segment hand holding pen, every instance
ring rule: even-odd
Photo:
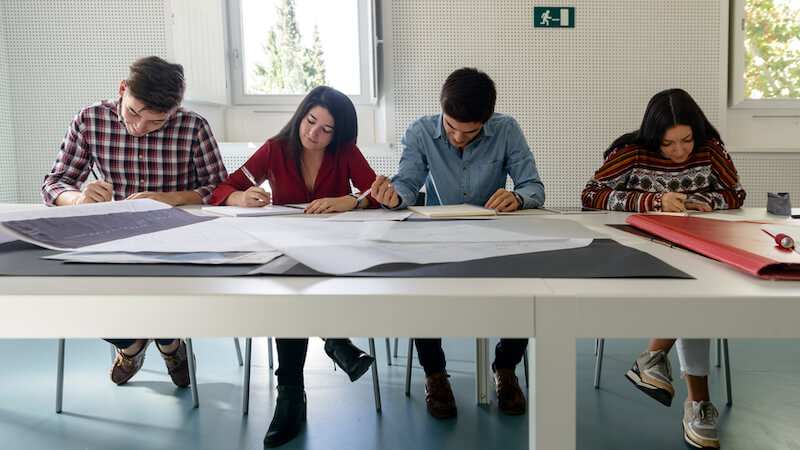
[[[80,204],[106,202],[113,200],[113,185],[99,177],[98,176],[93,166],[90,170],[95,179],[96,180],[86,184],[84,190],[77,196],[73,199],[72,204]]]
[[[371,193],[373,199],[379,203],[391,208],[398,206],[401,203],[397,192],[391,184],[391,178],[386,176],[378,175],[372,185],[362,196],[365,196]]]
[[[240,206],[253,207],[261,207],[270,204],[271,200],[271,194],[260,187],[253,176],[246,167],[242,166],[241,169],[242,173],[246,176],[253,186],[244,191],[242,200],[243,204]]]

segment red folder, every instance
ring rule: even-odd
[[[634,214],[625,219],[627,223],[681,246],[730,265],[761,278],[772,279],[800,279],[800,253],[776,245],[774,238],[761,230],[761,222],[728,221],[690,216],[679,216]]]

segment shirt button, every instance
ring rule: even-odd
[[[465,167],[464,166],[463,171],[467,171],[467,167]]]
[[[465,196],[468,194],[465,190],[465,192],[463,192],[464,197]]]
[[[140,179],[139,182],[140,184],[144,184],[144,180],[142,179]]]

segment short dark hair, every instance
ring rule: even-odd
[[[138,59],[130,67],[130,73],[125,82],[126,88],[132,96],[143,103],[147,109],[162,113],[169,112],[180,105],[185,89],[185,85],[183,67],[179,64],[170,63],[156,56],[151,56]]]
[[[496,91],[494,83],[487,74],[474,68],[464,68],[457,70],[450,74],[445,81],[440,94],[440,100],[443,112],[448,116],[460,122],[475,122],[486,123],[493,115],[496,99]]]
[[[615,149],[633,143],[641,145],[653,152],[658,153],[664,135],[668,129],[678,125],[688,125],[691,129],[695,146],[701,145],[708,139],[721,140],[720,134],[708,120],[702,110],[692,97],[685,91],[681,89],[668,89],[655,94],[650,100],[646,108],[640,128],[617,139],[611,145],[604,153],[604,159]]]
[[[355,144],[357,140],[358,128],[356,111],[352,101],[343,93],[333,88],[325,86],[319,86],[310,91],[301,102],[289,122],[284,126],[282,130],[270,139],[287,141],[287,150],[297,167],[298,173],[302,174],[301,167],[301,157],[302,145],[300,139],[299,128],[309,111],[316,106],[320,106],[326,109],[334,119],[333,137],[326,150],[332,153],[336,152],[340,147],[349,143]]]

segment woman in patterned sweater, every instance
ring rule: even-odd
[[[688,210],[708,211],[740,208],[746,195],[739,182],[737,172],[716,130],[690,95],[681,89],[671,89],[656,94],[649,102],[640,128],[615,140],[604,154],[605,160],[582,192],[582,205],[590,208],[637,212],[653,211],[676,212]],[[676,342],[681,369],[687,385],[688,397],[684,405],[684,440],[691,448],[719,448],[719,439],[715,424],[716,410],[710,401],[708,386],[709,358],[709,339],[652,339],[647,349],[639,356],[625,376],[639,389],[669,407],[674,396],[670,363],[667,354]]]
[[[705,211],[740,208],[746,194],[739,183],[737,172],[717,132],[688,93],[678,88],[657,93],[648,104],[640,129],[622,136],[615,141],[604,154],[605,161],[585,187],[582,194],[582,205],[589,208],[636,212],[655,211],[677,212],[686,209]]]

